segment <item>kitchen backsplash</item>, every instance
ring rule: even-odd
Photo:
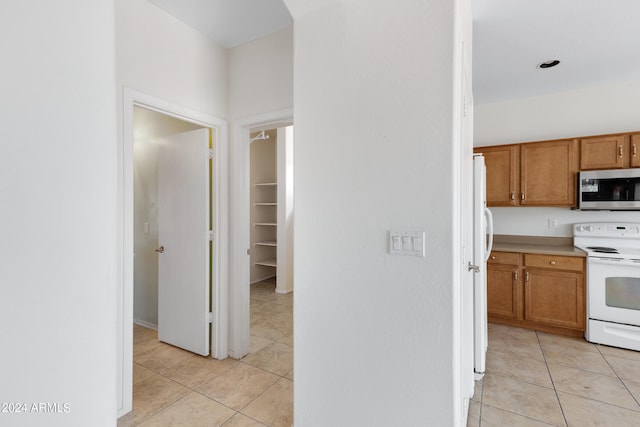
[[[606,222],[611,221],[636,222],[640,223],[640,211],[624,212],[596,211],[582,211],[563,208],[508,207],[490,207],[494,218],[494,233],[505,235],[546,236],[571,237],[573,233],[572,224],[582,222]],[[553,226],[554,222],[558,225]]]

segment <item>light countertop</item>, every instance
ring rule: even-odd
[[[588,255],[583,251],[574,247],[572,238],[560,237],[514,236],[516,235],[494,235],[493,251],[527,253],[566,256],[586,257]]]

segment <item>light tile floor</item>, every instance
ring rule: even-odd
[[[588,343],[583,339],[561,337],[540,332],[494,324],[490,324],[486,373],[483,380],[476,382],[475,394],[469,409],[468,426],[581,426],[640,426],[640,352],[631,351]]]
[[[235,427],[256,426],[291,427],[293,418],[293,294],[276,294],[274,280],[268,280],[251,286],[251,343],[250,354],[241,360],[228,359],[221,361],[197,355],[157,341],[157,331],[134,325],[133,411],[118,420],[118,427],[138,426],[214,426]]]
[[[140,426],[291,426],[293,418],[293,313],[293,294],[275,294],[275,283],[271,280],[253,285],[251,291],[251,348],[248,356],[239,361],[231,359],[222,361],[201,357],[159,342],[155,331],[134,325],[134,410],[117,421],[119,427]],[[616,348],[591,344],[582,339],[568,338],[490,323],[486,376],[478,383],[469,410],[468,426],[640,426],[640,353]]]

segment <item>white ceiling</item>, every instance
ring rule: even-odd
[[[609,83],[616,81],[640,78],[640,33],[638,26],[640,15],[640,0],[472,0],[474,21],[473,60],[473,90],[476,104],[537,95]],[[560,65],[547,69],[537,69],[535,65],[553,59],[561,60]]]
[[[226,48],[231,48],[285,28],[292,25],[292,20],[288,10],[281,0],[148,0]]]
[[[480,104],[522,97],[532,96],[632,79],[640,78],[640,31],[637,26],[640,15],[640,0],[472,0],[474,18],[473,63],[473,82],[475,103]],[[291,18],[282,0],[148,0],[228,48],[233,47],[292,25]],[[556,67],[544,70],[537,69],[536,64],[557,58],[561,63]]]

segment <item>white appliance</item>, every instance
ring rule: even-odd
[[[587,253],[587,326],[584,339],[591,342],[640,351],[640,223],[583,223],[574,225],[574,245]]]
[[[473,215],[474,219],[473,236],[473,264],[468,267],[474,270],[474,368],[476,380],[481,379],[485,372],[486,354],[488,344],[487,315],[487,263],[493,244],[493,221],[491,212],[486,206],[486,167],[483,155],[473,155],[474,174]]]

